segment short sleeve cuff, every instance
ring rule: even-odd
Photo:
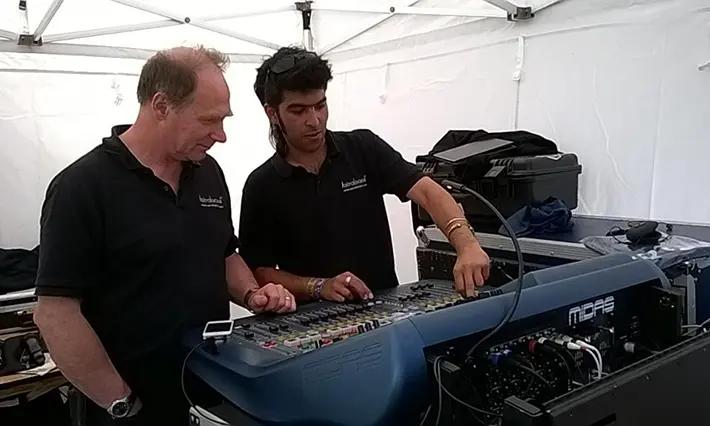
[[[404,177],[401,180],[395,187],[393,191],[402,202],[406,202],[409,201],[407,194],[416,183],[420,180],[426,176],[420,169],[413,167],[410,173],[409,173]]]
[[[35,287],[35,296],[64,297],[79,299],[83,298],[85,294],[85,288],[76,285],[76,281],[71,284],[73,285],[64,285],[58,284],[46,285],[38,281]]]
[[[236,253],[239,248],[240,245],[238,237],[234,235],[232,235],[225,249],[225,258],[227,258],[232,255]]]

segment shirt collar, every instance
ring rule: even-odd
[[[103,138],[103,146],[106,152],[111,155],[116,157],[124,166],[131,170],[141,170],[146,168],[133,154],[126,146],[119,136],[129,129],[131,125],[118,125],[113,127],[112,127],[110,136]],[[182,165],[190,168],[199,167],[200,163],[192,161],[184,161]]]
[[[296,167],[287,162],[286,159],[281,156],[276,152],[271,159],[271,163],[278,173],[283,177],[290,177]],[[330,131],[326,131],[325,138],[327,151],[326,160],[329,160],[337,157],[341,153],[335,136]]]

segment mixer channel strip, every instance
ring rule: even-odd
[[[241,343],[256,345],[264,349],[276,351],[286,356],[310,351],[390,324],[409,317],[467,302],[455,291],[450,283],[445,285],[424,281],[416,284],[401,286],[378,295],[377,299],[362,303],[329,304],[319,308],[273,318],[265,321],[255,318],[235,326],[235,333]]]

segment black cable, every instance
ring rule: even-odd
[[[536,371],[531,368],[526,366],[519,363],[515,363],[515,367],[522,370],[526,372],[537,379],[542,383],[551,389],[554,389],[553,385],[546,379]]]
[[[530,379],[527,387],[523,394],[522,393],[523,397],[527,397],[532,388],[532,386],[535,382],[535,378],[532,376],[530,376]],[[523,358],[519,358],[520,362],[525,362],[526,365],[533,369],[534,369],[534,365],[533,364],[530,360]]]
[[[533,341],[531,345],[529,345],[529,349],[532,353],[539,354],[550,354],[554,355],[560,359],[568,373],[570,384],[574,379],[574,375],[571,369],[568,361],[565,357],[560,351],[564,351],[564,348],[560,349],[556,347]],[[579,372],[580,380],[585,381],[584,376],[581,370],[574,360],[574,358],[571,353],[567,352],[578,371]]]
[[[439,426],[441,418],[443,401],[443,392],[445,388],[442,383],[440,378],[441,370],[441,363],[444,359],[441,357],[437,357],[435,360],[433,365],[435,378],[438,384],[438,406],[437,415],[436,419],[435,426]]]
[[[431,411],[432,407],[431,403],[423,415],[423,417],[420,422],[419,426],[424,426],[429,415]],[[441,394],[441,391],[438,392]]]
[[[555,351],[554,353],[562,362],[564,366],[568,373],[569,377],[570,385],[574,378],[574,375],[567,360],[559,352]],[[584,377],[580,369],[579,371],[580,375],[580,380],[584,381]]]
[[[442,401],[443,397],[442,392],[447,394],[451,399],[472,411],[471,414],[477,422],[483,425],[487,424],[473,413],[476,412],[493,417],[501,417],[501,415],[475,407],[463,401],[454,395],[447,389],[446,389],[441,380],[441,364],[444,360],[444,356],[437,356],[433,361],[434,376],[438,386],[439,392],[439,402],[437,418],[435,425],[438,426],[440,423],[442,411]]]
[[[181,386],[183,394],[189,405],[193,409],[198,412],[200,411],[198,407],[193,404],[193,403],[187,394],[185,384],[185,375],[187,363],[191,355],[198,349],[209,342],[209,340],[203,340],[196,345],[188,352],[183,361],[181,372]],[[225,422],[217,422],[224,426],[229,426],[229,424]],[[215,421],[215,418],[210,420]],[[211,418],[215,416],[210,416]]]
[[[443,180],[442,185],[450,187],[459,191],[463,191],[469,193],[477,198],[493,212],[501,222],[508,233],[512,241],[515,250],[518,263],[518,280],[513,303],[501,322],[488,334],[478,341],[467,353],[466,357],[471,358],[475,352],[482,344],[493,336],[510,321],[518,305],[523,288],[524,263],[523,254],[516,236],[512,228],[497,208],[481,195],[467,186],[459,183],[447,180]]]

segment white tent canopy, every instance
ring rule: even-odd
[[[156,50],[183,44],[205,44],[230,54],[234,62],[228,73],[235,116],[226,124],[229,141],[212,149],[225,170],[233,196],[235,223],[238,219],[241,187],[248,173],[273,153],[267,141],[267,122],[252,90],[257,63],[279,46],[306,43],[332,60],[335,78],[329,89],[330,129],[371,128],[411,160],[424,153],[449,129],[528,130],[555,140],[561,150],[578,153],[583,166],[578,213],[710,223],[708,145],[703,143],[710,132],[710,7],[705,0],[516,0],[517,8],[501,0],[395,0],[319,1],[300,5],[311,7],[311,34],[305,33],[299,5],[284,1],[174,0],[7,0],[0,5],[0,62],[0,247],[31,247],[37,243],[38,216],[47,183],[56,172],[98,143],[114,124],[131,122],[137,110],[134,91],[142,62]],[[416,279],[414,240],[408,208],[388,196],[399,276],[402,281]],[[533,19],[508,20],[509,12],[525,19],[531,10]]]
[[[188,1],[148,0],[26,0],[4,2],[0,20],[0,36],[11,41],[3,46],[4,51],[28,51],[21,46],[42,46],[41,52],[144,59],[154,50],[170,47],[186,42],[200,42],[232,54],[233,59],[254,62],[281,46],[301,41],[308,47],[326,53],[342,47],[347,49],[372,42],[372,30],[395,18],[391,25],[401,27],[395,36],[401,37],[485,18],[529,19],[533,10],[542,9],[561,0],[534,0],[532,5],[516,6],[506,0],[476,0],[452,1],[443,6],[440,1],[406,0],[383,2],[378,0],[298,2],[273,1],[237,2],[226,0]],[[316,44],[304,33],[305,29],[316,35]],[[9,46],[16,39],[21,47]],[[304,13],[308,23],[304,28]]]

